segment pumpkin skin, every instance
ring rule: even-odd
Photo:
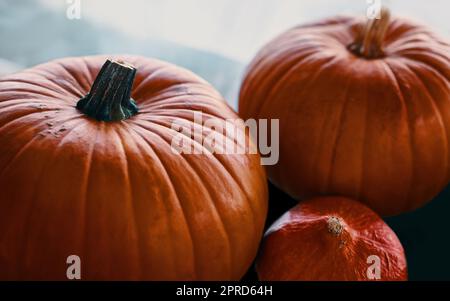
[[[360,202],[340,197],[322,197],[302,202],[289,211],[273,224],[267,232],[257,260],[257,272],[260,280],[284,281],[366,281],[371,280],[394,281],[402,281],[407,280],[407,266],[403,248],[395,233],[388,227],[378,215]],[[378,256],[380,260],[380,279],[369,278],[368,269],[373,265],[372,258],[368,261],[369,256]],[[370,275],[376,276],[375,272],[370,269]]]
[[[302,199],[326,195],[340,195],[360,200],[380,214],[386,216],[396,215],[421,207],[439,193],[450,181],[450,56],[450,44],[425,27],[404,19],[394,18],[387,25],[387,31],[382,39],[384,50],[383,57],[369,58],[355,55],[349,46],[359,39],[363,19],[352,17],[337,17],[294,28],[277,37],[260,51],[249,67],[240,92],[239,113],[243,118],[280,119],[280,159],[277,165],[267,167],[269,177],[274,184],[295,198]]]
[[[128,119],[116,122],[97,121],[76,109],[77,101],[88,93],[107,56],[69,58],[47,63],[0,79],[0,279],[17,280],[66,280],[67,257],[73,254],[81,257],[81,276],[83,280],[239,280],[255,258],[262,234],[267,211],[267,181],[258,155],[176,155],[171,149],[171,139],[178,133],[170,128],[172,121],[178,118],[193,126],[193,112],[198,111],[221,122],[238,118],[214,88],[191,72],[161,61],[133,56],[118,56],[138,69],[131,95],[139,107],[139,113]]]

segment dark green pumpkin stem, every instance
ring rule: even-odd
[[[352,44],[348,46],[348,49],[356,55],[363,58],[370,59],[374,59],[384,57],[385,55],[383,47],[384,40],[390,23],[390,13],[387,8],[383,7],[381,10],[379,19],[369,19],[364,26],[361,26],[356,39]]]
[[[136,69],[132,66],[124,62],[118,61],[107,60],[102,67],[93,84],[90,91],[86,96],[79,100],[76,107],[86,115],[100,121],[118,121],[127,119],[137,114],[138,108],[135,101],[131,97],[131,92],[136,73]]]

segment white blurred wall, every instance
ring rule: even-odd
[[[114,28],[136,38],[159,38],[198,48],[212,51],[246,62],[250,59],[259,48],[272,37],[282,31],[299,23],[337,14],[343,14],[352,13],[363,14],[367,6],[366,0],[129,0],[123,1],[101,0],[81,0],[82,18],[87,18]],[[450,0],[382,0],[383,4],[388,6],[396,14],[407,15],[427,23],[445,35],[450,36]],[[63,13],[71,0],[37,0]]]

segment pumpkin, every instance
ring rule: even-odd
[[[256,266],[259,279],[263,280],[282,281],[286,280],[295,281],[303,280],[310,281],[366,281],[370,280],[399,281],[407,280],[407,266],[403,247],[395,234],[376,213],[361,203],[353,200],[341,197],[321,197],[302,202],[285,214],[271,226],[267,232],[258,257]]]
[[[450,44],[425,27],[405,19],[391,18],[387,10],[383,8],[380,19],[370,20],[364,25],[364,20],[354,17],[335,17],[289,30],[271,42],[260,51],[249,67],[240,91],[239,113],[244,118],[279,119],[280,160],[277,165],[267,167],[269,177],[274,184],[295,198],[302,199],[326,195],[340,195],[360,200],[381,215],[389,216],[411,211],[424,205],[440,192],[449,183],[450,175]]]
[[[242,277],[254,259],[263,231],[267,210],[267,182],[257,154],[221,154],[208,149],[192,136],[186,137],[199,152],[191,155],[174,151],[171,142],[179,133],[170,126],[175,122],[184,122],[186,127],[203,127],[194,118],[195,112],[203,112],[203,117],[221,123],[234,121],[237,117],[214,88],[191,72],[162,61],[133,56],[119,56],[109,60],[102,55],[53,61],[0,79],[0,279],[59,280],[66,279],[66,259],[71,255],[79,256],[81,263],[81,279],[87,280],[236,280]],[[245,141],[232,140],[232,144],[250,143],[249,137],[244,135]],[[217,132],[226,141],[231,135]],[[236,128],[244,125],[235,121]],[[216,148],[222,147],[217,139]]]

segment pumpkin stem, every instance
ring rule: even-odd
[[[344,227],[340,219],[336,217],[332,216],[333,217],[329,217],[327,221],[327,225],[329,233],[333,234],[334,236],[338,236],[343,232],[344,228]]]
[[[122,61],[114,61],[108,59],[102,67],[93,84],[90,91],[86,96],[79,100],[76,107],[85,114],[100,121],[118,121],[127,119],[137,114],[138,108],[135,102],[131,97],[131,91],[136,73],[136,69],[132,66]]]
[[[383,44],[387,30],[389,26],[390,22],[390,13],[387,8],[383,7],[380,12],[380,18],[376,19],[370,19],[366,22],[365,26],[361,26],[360,30],[356,39],[348,48],[352,52],[356,55],[368,59],[373,59],[383,57],[385,54],[383,48]]]

